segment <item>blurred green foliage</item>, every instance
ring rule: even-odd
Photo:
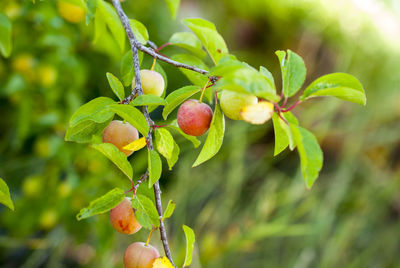
[[[278,82],[279,66],[273,51],[280,49],[291,49],[304,57],[308,71],[307,82],[323,74],[335,71],[349,72],[359,78],[367,91],[368,101],[366,108],[333,100],[316,99],[295,109],[294,113],[302,120],[305,127],[315,132],[324,151],[325,161],[320,178],[311,190],[306,190],[302,181],[296,152],[287,152],[273,159],[273,131],[270,122],[262,127],[229,121],[224,145],[215,158],[202,166],[192,169],[191,165],[198,154],[187,141],[181,140],[181,158],[170,173],[165,162],[162,180],[164,208],[170,198],[178,204],[167,224],[173,255],[179,264],[183,262],[185,241],[181,227],[183,223],[195,229],[197,243],[192,267],[398,267],[400,260],[400,192],[400,107],[400,59],[399,36],[391,34],[377,22],[392,17],[399,27],[400,19],[396,11],[396,1],[376,2],[375,16],[355,6],[356,1],[270,1],[264,0],[182,1],[177,21],[172,21],[164,0],[134,1],[127,0],[124,7],[129,16],[142,22],[149,29],[150,39],[161,45],[175,32],[184,30],[179,18],[197,16],[212,20],[226,40],[231,51],[254,66],[263,65],[270,69]],[[65,129],[71,114],[82,104],[98,96],[112,96],[105,73],[119,74],[121,56],[118,50],[93,44],[93,24],[69,24],[58,15],[55,1],[25,1],[1,1],[0,10],[8,15],[13,25],[13,50],[10,58],[0,58],[0,176],[9,184],[16,211],[0,207],[0,267],[122,267],[122,254],[129,243],[146,239],[147,233],[143,230],[131,237],[118,234],[110,227],[107,214],[77,222],[75,216],[89,201],[115,187],[129,188],[130,183],[108,160],[96,151],[83,145],[64,142]],[[168,75],[168,89],[172,90],[187,84],[186,78],[175,68],[162,64]],[[146,152],[137,152],[130,159],[137,177],[146,168]],[[154,235],[151,242],[161,250],[158,236]],[[145,55],[144,66],[150,66],[152,60]],[[152,115],[156,119],[162,116],[157,109]],[[179,48],[165,48],[165,55]]]

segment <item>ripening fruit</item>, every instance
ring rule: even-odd
[[[240,114],[244,121],[248,122],[252,124],[263,124],[272,118],[272,117],[274,110],[274,106],[271,102],[265,101],[260,101],[258,103],[246,106],[240,111]]]
[[[150,245],[146,246],[145,243],[141,242],[135,242],[130,245],[126,250],[124,256],[124,267],[127,268],[152,268],[155,260],[160,257],[160,255],[156,248],[155,248]]]
[[[254,104],[256,104],[258,101],[257,97],[252,95],[234,92],[233,91],[223,90],[220,97],[220,102],[221,108],[224,114],[229,118],[235,120],[241,120],[243,119],[241,115],[240,116],[240,111],[245,107]]]
[[[115,230],[121,233],[126,234],[133,234],[139,231],[142,227],[137,220],[129,198],[125,197],[119,205],[110,210],[110,220],[111,224]]]
[[[72,3],[66,0],[57,0],[57,5],[58,11],[61,17],[68,21],[72,23],[78,23],[84,20],[85,18],[85,11],[81,6],[75,5]]]
[[[155,95],[160,97],[163,94],[165,85],[164,80],[161,74],[155,71],[149,70],[141,70],[140,73],[143,92],[144,94],[148,94]],[[135,82],[133,82],[133,85],[135,85]]]
[[[114,145],[123,153],[127,156],[129,156],[134,152],[127,150],[123,149],[123,147],[136,140],[139,138],[139,134],[136,128],[128,123],[124,123],[119,120],[113,120],[104,130],[102,135],[102,139],[103,143],[110,143]]]
[[[189,135],[195,136],[199,136],[205,133],[209,129],[213,114],[212,109],[207,104],[203,103],[199,103],[198,100],[191,99],[186,101],[182,104],[178,110],[177,117],[177,121],[180,128],[183,132]]]

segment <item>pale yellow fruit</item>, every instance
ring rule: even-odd
[[[258,103],[246,106],[241,110],[240,114],[244,121],[248,122],[252,124],[263,124],[269,120],[270,118],[271,120],[274,111],[274,107],[272,103],[265,101],[260,101]]]
[[[140,73],[143,92],[145,94],[155,95],[160,97],[163,94],[165,86],[164,80],[161,74],[155,71],[149,70],[141,70]],[[133,86],[135,86],[135,81],[133,81]]]
[[[240,116],[240,111],[245,107],[249,105],[256,104],[258,101],[257,97],[253,95],[246,94],[225,90],[223,90],[220,96],[220,102],[221,108],[224,114],[229,118],[235,120],[241,120],[243,119],[241,115]]]

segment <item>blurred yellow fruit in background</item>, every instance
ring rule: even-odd
[[[22,187],[23,192],[26,197],[33,198],[39,196],[42,191],[42,184],[43,182],[42,177],[38,176],[29,176],[31,177],[27,177],[24,181]]]
[[[61,17],[68,21],[72,23],[78,23],[84,20],[85,16],[85,10],[81,7],[70,2],[62,0],[58,0],[57,5],[58,11]]]
[[[52,66],[48,65],[42,65],[38,67],[38,80],[41,85],[45,87],[49,87],[53,85],[56,81],[57,77],[57,73],[56,69]]]
[[[34,80],[35,76],[34,70],[35,64],[35,60],[33,56],[29,54],[25,53],[17,56],[16,56],[12,62],[12,68],[17,72],[21,74],[29,81],[30,81]]]
[[[39,222],[40,227],[47,230],[53,228],[56,224],[58,219],[58,215],[56,211],[53,209],[47,209],[42,213],[40,217]]]

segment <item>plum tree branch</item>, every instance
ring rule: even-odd
[[[131,97],[133,99],[135,95],[143,95],[143,91],[141,83],[140,74],[140,70],[138,53],[138,49],[143,51],[143,47],[136,39],[130,26],[128,17],[124,12],[122,8],[119,0],[112,0],[113,5],[116,10],[125,30],[130,43],[131,48],[133,57],[134,68],[135,74],[135,86],[132,92]],[[156,206],[158,213],[160,221],[160,233],[161,239],[164,249],[166,256],[175,267],[176,267],[173,261],[169,247],[165,226],[162,220],[162,216],[161,191],[158,180],[153,186],[155,195]],[[151,132],[154,124],[150,117],[148,111],[147,106],[143,106],[142,111],[144,115],[149,126],[149,131],[146,138],[149,150],[153,150],[153,144]],[[161,60],[160,56],[150,49],[146,48],[149,52],[157,56]]]
[[[137,45],[137,49],[155,58],[172,65],[176,67],[184,68],[190,70],[200,73],[204,75],[208,74],[208,71],[204,70],[200,68],[182,63],[171,59],[158,53],[152,48],[147,47],[142,44],[138,42]]]

